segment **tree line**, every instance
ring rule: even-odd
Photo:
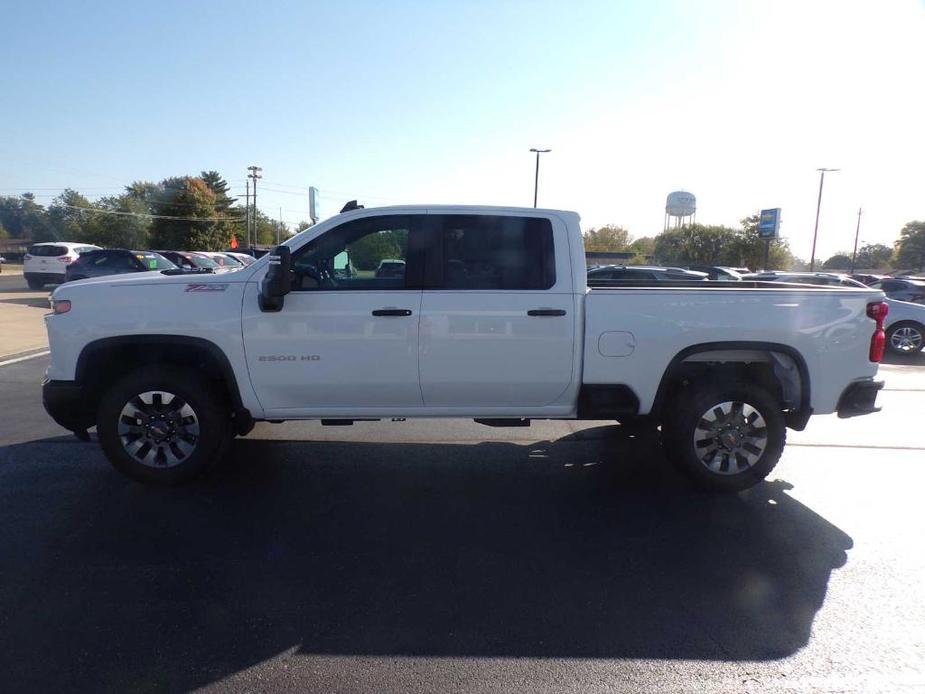
[[[204,171],[198,176],[179,176],[167,178],[159,182],[137,181],[125,187],[124,192],[92,201],[74,189],[66,189],[46,206],[39,204],[32,193],[15,196],[0,196],[0,238],[22,239],[33,242],[62,240],[87,243],[107,247],[121,247],[135,249],[222,250],[230,248],[233,236],[243,247],[247,235],[245,206],[229,195],[229,185],[217,171]],[[288,226],[256,210],[256,244],[271,245],[291,234]],[[303,230],[309,223],[301,222],[295,231]]]
[[[768,261],[765,269],[765,242],[758,234],[758,214],[740,220],[741,228],[713,225],[695,224],[665,231],[660,234],[633,239],[629,231],[617,225],[608,225],[584,231],[585,250],[594,251],[627,252],[635,254],[628,264],[655,262],[667,265],[717,265],[755,269],[807,270],[809,264],[794,255],[785,239],[772,240],[768,252]],[[925,222],[913,221],[904,226],[893,248],[883,244],[865,244],[858,249],[854,265],[856,269],[911,270],[922,271],[925,267]],[[823,269],[837,271],[849,270],[852,265],[851,252],[838,252],[820,264]]]

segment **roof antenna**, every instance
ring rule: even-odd
[[[340,212],[340,213],[344,213],[350,211],[358,209],[364,209],[364,206],[357,203],[357,200],[351,200],[344,205]]]

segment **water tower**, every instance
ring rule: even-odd
[[[694,195],[685,191],[673,191],[667,197],[665,211],[665,219],[664,230],[668,230],[671,226],[671,219],[674,218],[674,228],[683,227],[685,223],[690,224],[694,223],[696,212],[696,199]]]

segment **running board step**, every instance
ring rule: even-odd
[[[475,418],[473,421],[479,424],[492,427],[527,427],[531,426],[531,420],[524,418]]]
[[[355,421],[381,421],[378,419],[368,419],[364,418],[362,419],[321,419],[322,426],[349,426],[353,425]]]

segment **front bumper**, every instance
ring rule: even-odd
[[[848,418],[880,411],[881,407],[875,405],[877,394],[883,387],[885,382],[869,380],[870,381],[858,381],[850,384],[843,392],[838,401],[837,412],[839,418]]]
[[[47,413],[61,426],[72,431],[81,431],[93,426],[95,422],[95,413],[88,406],[88,400],[85,395],[83,386],[73,381],[62,381],[46,380],[42,386],[42,393],[43,405]]]

